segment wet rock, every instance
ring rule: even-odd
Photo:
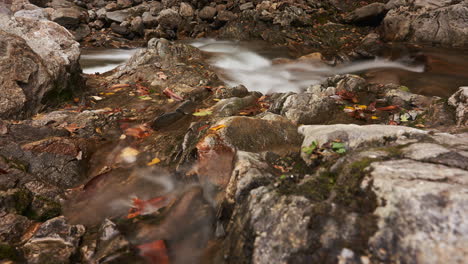
[[[180,5],[179,12],[182,17],[192,17],[194,15],[194,11],[191,5],[187,3],[183,2]]]
[[[187,100],[177,107],[176,111],[182,113],[186,115],[192,114],[195,110],[197,106],[195,103],[189,100]]]
[[[70,257],[76,253],[81,236],[85,233],[85,227],[81,225],[72,225],[68,224],[63,216],[46,221],[42,224],[32,238],[30,238],[22,248],[23,251],[28,263],[42,263],[46,262],[61,263],[70,263]]]
[[[425,43],[440,44],[446,46],[452,46],[463,47],[468,44],[467,40],[468,31],[466,28],[466,21],[468,18],[468,3],[465,1],[445,1],[441,2],[429,1],[419,1],[413,0],[402,2],[397,0],[388,2],[388,7],[392,8],[387,14],[383,22],[384,39],[398,41],[407,41]]]
[[[201,19],[205,20],[212,21],[216,15],[217,11],[216,8],[209,6],[207,6],[200,10],[200,11],[198,15]]]
[[[20,146],[19,144],[7,141],[0,150],[0,154],[9,159],[15,159],[25,163],[25,170],[48,183],[52,183],[65,188],[70,188],[83,181],[86,169],[84,162],[88,154],[86,143],[78,140],[56,137],[54,138],[49,138],[33,142]]]
[[[221,99],[225,99],[233,97],[237,97],[241,98],[246,96],[250,93],[249,92],[245,86],[241,85],[238,86],[232,87],[226,87],[224,86],[218,89],[216,89],[215,93],[215,97]]]
[[[427,132],[417,129],[401,126],[373,125],[360,126],[351,124],[347,125],[340,124],[336,125],[312,125],[299,127],[299,132],[305,137],[301,147],[309,147],[315,140],[320,147],[323,144],[336,140],[343,142],[348,151],[363,147],[376,146],[380,146],[394,142],[401,144],[419,140],[416,138],[427,137]],[[301,153],[302,158],[309,163],[311,162],[309,155]]]
[[[165,29],[172,30],[177,29],[177,28],[181,22],[181,18],[179,14],[175,11],[171,9],[165,9],[160,12],[157,18],[157,20],[160,26]]]
[[[254,95],[252,95],[241,98],[236,97],[227,99],[223,99],[214,105],[213,108],[214,114],[218,117],[225,117],[232,116],[239,113],[239,111],[255,104],[258,98],[258,97]]]
[[[387,101],[389,105],[396,105],[405,108],[411,108],[416,107],[424,109],[430,106],[434,99],[434,98],[416,94],[400,89],[401,87],[395,88],[390,85],[383,88],[387,91],[385,91],[384,96],[385,100]],[[388,86],[391,89],[387,89]]]
[[[459,249],[464,247],[466,241],[461,234],[468,232],[468,226],[461,219],[466,215],[468,198],[466,192],[461,191],[468,184],[468,171],[456,169],[445,166],[409,160],[398,160],[373,163],[371,166],[372,188],[380,202],[375,214],[379,217],[378,230],[369,241],[369,246],[371,251],[379,261],[414,261],[414,257],[423,262],[431,263],[444,262],[459,262],[467,257],[468,251]],[[363,185],[369,184],[368,180]]]
[[[336,90],[337,92],[346,91],[354,92],[354,93],[362,91],[367,87],[367,83],[366,80],[359,76],[355,75],[348,74],[343,76],[342,76],[341,80],[336,84]]]
[[[179,120],[184,117],[184,113],[178,112],[180,111],[174,111],[176,112],[171,112],[162,114],[162,115],[157,117],[153,122],[152,120],[151,126],[154,130],[158,130],[171,125],[175,122]]]
[[[224,143],[234,147],[238,150],[253,152],[271,151],[278,153],[285,153],[296,150],[302,141],[301,137],[297,132],[297,127],[287,120],[281,117],[277,120],[269,120],[254,118],[236,116],[238,117],[230,117],[223,119],[214,125],[225,125],[226,127],[216,132]]]
[[[373,3],[359,8],[348,14],[344,17],[344,21],[351,23],[364,23],[374,25],[378,25],[385,15],[387,10],[385,4],[376,2],[378,3]]]
[[[458,126],[464,126],[468,125],[468,87],[460,87],[460,89],[454,94],[450,97],[448,102],[451,106],[455,108],[456,121]]]
[[[12,213],[8,213],[1,212],[0,229],[0,242],[7,243],[11,243],[11,244],[20,242],[21,238],[26,231],[32,223],[27,217],[19,215]]]

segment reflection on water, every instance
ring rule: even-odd
[[[82,54],[80,59],[80,63],[84,73],[89,74],[99,73],[103,73],[109,71],[113,69],[119,65],[127,61],[138,49],[83,49]]]

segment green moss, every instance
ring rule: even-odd
[[[0,260],[8,260],[15,261],[19,259],[19,255],[16,249],[13,247],[7,244],[0,244]]]
[[[406,92],[410,92],[410,89],[406,86],[401,86],[400,85],[399,90]]]
[[[308,180],[301,184],[298,184],[294,181],[290,180],[286,180],[280,185],[278,189],[278,193],[285,195],[296,195],[303,196],[315,202],[322,201],[326,200],[329,196],[330,192],[334,185],[336,180],[336,175],[328,172],[319,175]]]
[[[22,189],[21,189],[12,194],[14,195],[15,205],[15,210],[16,210],[18,214],[23,214],[27,209],[31,203],[32,199],[32,196],[30,192],[26,190]]]

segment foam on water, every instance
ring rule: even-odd
[[[371,69],[386,68],[398,69],[415,72],[424,72],[424,66],[411,66],[399,61],[391,61],[379,58],[374,60],[355,62],[334,67],[329,66],[324,63],[318,63],[294,62],[282,64],[274,64],[271,59],[265,57],[243,46],[236,42],[222,41],[218,41],[211,39],[193,41],[192,45],[202,50],[213,54],[211,61],[212,65],[221,70],[224,81],[229,85],[233,86],[242,84],[252,91],[258,91],[266,94],[274,92],[301,92],[309,86],[322,82],[328,77],[338,74],[352,73]]]
[[[81,67],[82,65],[83,72],[87,74],[102,73],[112,70],[119,65],[127,61],[138,49],[94,49],[90,50],[83,50],[80,61]]]

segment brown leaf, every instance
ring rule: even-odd
[[[390,111],[398,109],[399,107],[394,105],[390,105],[390,106],[378,108],[376,108],[376,110],[383,111]]]
[[[183,101],[183,98],[172,91],[171,89],[167,88],[163,90],[163,93],[167,96],[177,101]]]
[[[149,95],[149,88],[146,87],[139,84],[136,84],[137,90],[137,92],[140,96],[145,95]]]

